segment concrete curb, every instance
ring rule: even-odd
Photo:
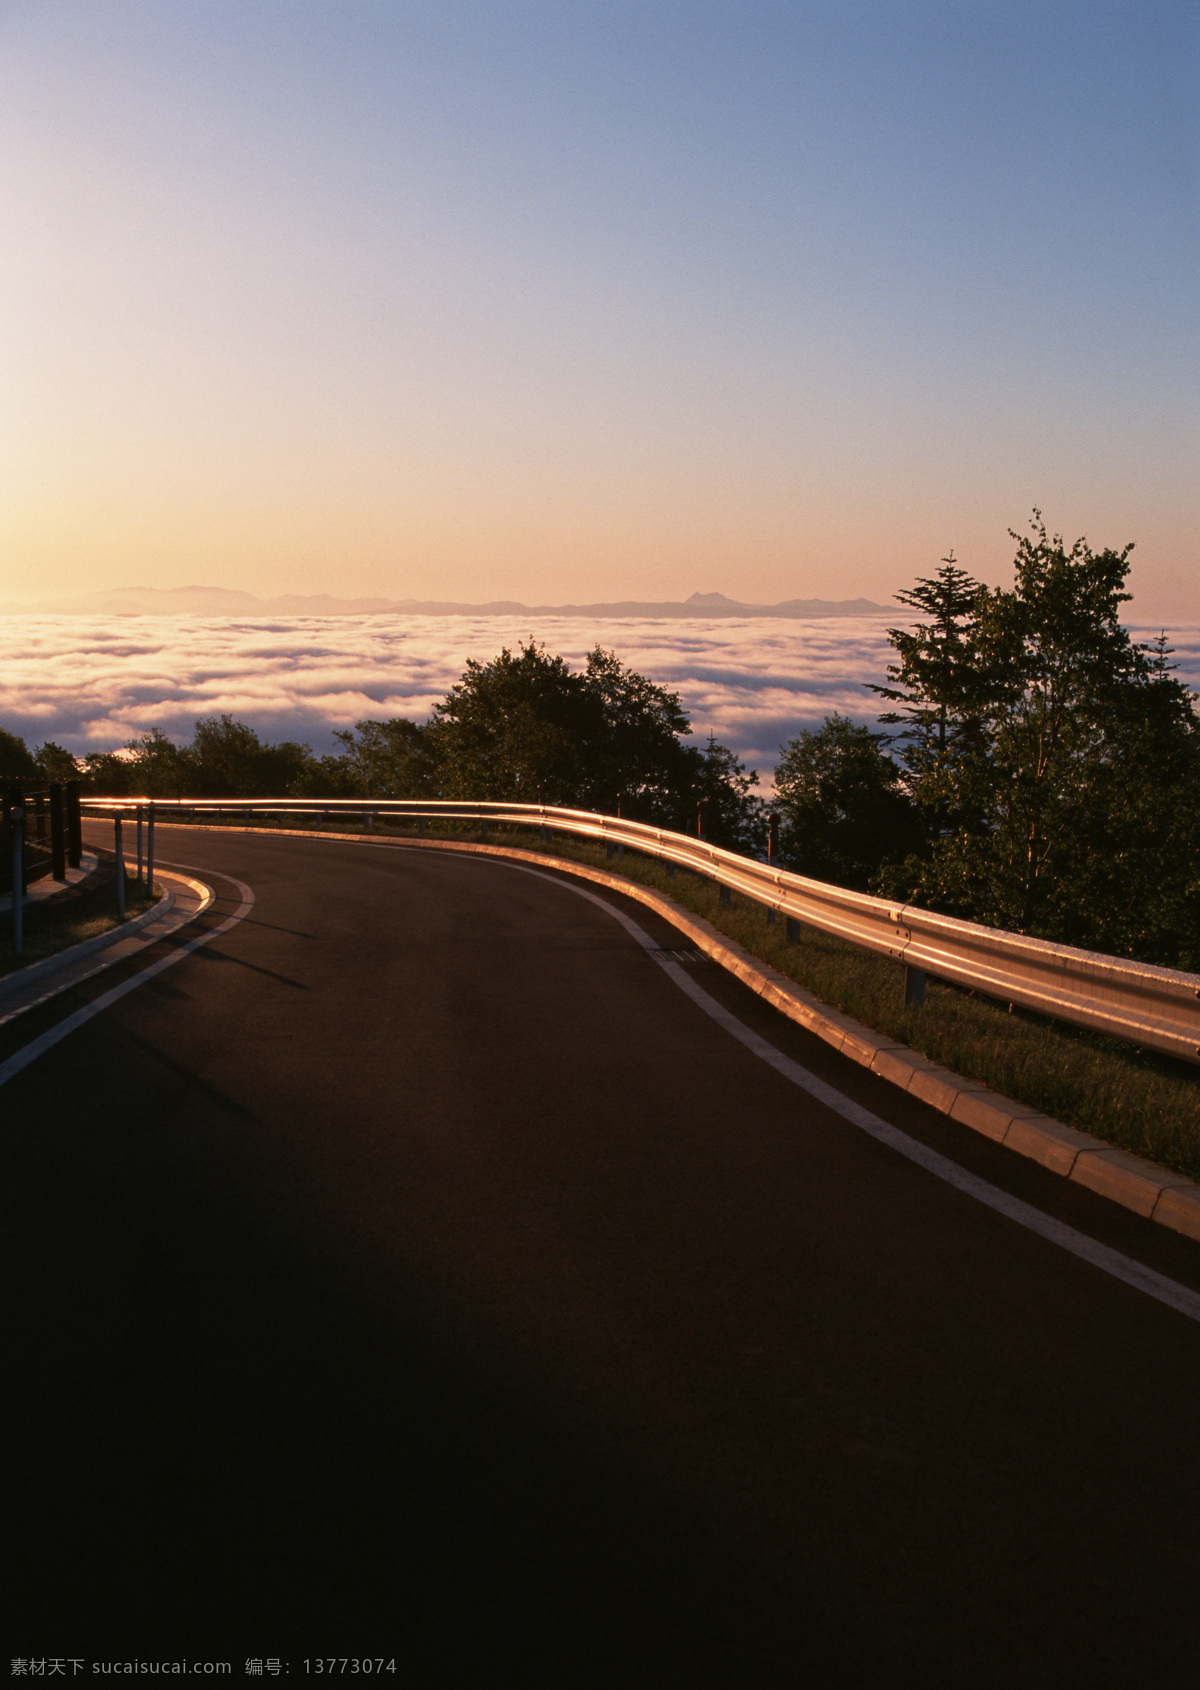
[[[379,844],[511,858],[570,874],[619,892],[657,911],[711,958],[788,1017],[844,1055],[961,1124],[1152,1221],[1200,1242],[1200,1184],[954,1074],[905,1046],[875,1032],[819,1000],[700,917],[640,883],[559,858],[514,847],[432,839],[248,827],[214,827],[210,830]]]
[[[174,903],[174,892],[168,888],[157,902],[139,915],[103,933],[0,977],[0,1006],[5,995],[124,939],[145,926],[169,913]]]

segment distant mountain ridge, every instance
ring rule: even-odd
[[[5,606],[6,614],[32,611],[66,615],[109,616],[163,615],[237,617],[372,615],[547,615],[610,618],[672,619],[731,617],[830,617],[896,614],[891,608],[863,598],[849,600],[793,599],[769,606],[732,600],[720,593],[694,593],[684,601],[645,602],[629,600],[605,603],[532,606],[509,600],[472,604],[443,601],[375,598],[341,599],[327,594],[309,595],[291,594],[265,599],[245,591],[201,586],[168,589],[139,587],[109,590],[25,607]]]

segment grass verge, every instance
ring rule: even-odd
[[[18,957],[13,954],[11,913],[3,916],[3,932],[0,938],[0,977],[56,954],[74,945],[117,927],[115,880],[108,879],[82,893],[61,902],[27,903],[25,907],[23,954]],[[155,901],[137,881],[126,877],[126,921],[140,914]]]
[[[714,882],[680,869],[671,878],[658,860],[630,853],[608,860],[603,846],[559,836],[546,845],[535,830],[490,824],[488,840],[599,868],[661,891],[828,1004],[962,1076],[1155,1162],[1200,1180],[1200,1069],[1100,1034],[1068,1026],[930,978],[922,1008],[905,1007],[901,965],[805,926],[798,943],[787,943],[782,920],[769,925],[765,908],[735,894],[731,906],[722,906]],[[428,823],[427,837],[479,841],[478,824]],[[304,830],[362,832],[363,825],[305,818]],[[380,819],[371,833],[412,838],[416,824],[391,825]]]

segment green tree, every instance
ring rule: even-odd
[[[761,855],[766,843],[767,807],[752,790],[758,783],[757,770],[748,770],[732,750],[710,735],[704,747],[685,746],[690,775],[689,786],[678,794],[683,804],[676,803],[673,825],[681,831],[695,831],[698,808],[703,810],[703,836],[718,846],[748,854]]]
[[[1034,513],[1030,535],[1018,535],[1012,589],[980,589],[962,633],[959,660],[946,667],[919,644],[899,645],[902,687],[909,709],[945,714],[952,759],[930,758],[920,722],[914,724],[905,753],[909,791],[932,825],[929,848],[883,878],[888,889],[993,925],[1152,960],[1175,960],[1195,949],[1195,854],[1188,842],[1197,803],[1197,721],[1191,696],[1170,673],[1166,655],[1135,644],[1120,620],[1132,547],[1094,552],[1083,538],[1069,547]]]
[[[339,766],[349,791],[369,797],[422,799],[438,796],[438,770],[433,740],[426,726],[401,717],[387,720],[361,719],[352,730],[339,731],[334,736],[346,749],[339,759],[321,759],[322,769],[332,776],[335,761]]]
[[[118,753],[89,753],[84,760],[89,785],[96,793],[108,796],[178,797],[189,795],[192,779],[192,766],[187,750],[176,745],[161,728],[156,727],[128,742],[123,756]]]
[[[78,761],[70,751],[54,742],[48,740],[38,748],[34,755],[38,770],[48,781],[70,781],[80,778],[81,770]]]
[[[883,750],[886,738],[838,713],[826,717],[820,729],[805,730],[782,747],[783,756],[775,774],[775,807],[782,819],[781,856],[785,865],[813,878],[866,891],[885,864],[901,862],[918,847],[924,834],[919,814],[903,787],[901,767]]]
[[[23,738],[0,728],[0,779],[14,780],[34,778],[38,772],[36,763]]]
[[[592,808],[612,814],[619,802],[623,816],[661,825],[678,822],[682,797],[699,781],[718,785],[715,766],[697,762],[696,748],[685,747],[681,737],[690,732],[690,723],[677,695],[622,665],[614,652],[597,647],[588,653],[583,679],[586,693],[599,710],[594,746],[594,759],[586,771],[580,801]],[[722,787],[717,796],[729,796]]]
[[[895,595],[898,601],[916,610],[923,618],[913,630],[890,628],[887,635],[900,660],[887,668],[889,685],[869,688],[900,707],[881,714],[882,723],[901,726],[902,759],[931,833],[937,835],[953,825],[976,825],[981,817],[962,808],[970,788],[959,779],[960,765],[984,753],[982,714],[987,705],[980,691],[984,681],[975,644],[977,612],[983,588],[956,561],[952,549],[936,574]]]
[[[189,795],[200,797],[285,797],[302,781],[313,756],[309,746],[289,741],[272,744],[263,742],[255,730],[225,714],[196,720],[192,744],[181,754],[188,768]]]
[[[448,798],[570,805],[582,803],[590,774],[598,768],[602,755],[603,725],[599,699],[561,656],[551,656],[532,640],[515,654],[506,647],[487,665],[470,659],[463,677],[434,709],[427,731],[436,763],[439,792]]]

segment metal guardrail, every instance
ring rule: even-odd
[[[639,852],[708,877],[724,889],[751,898],[791,923],[804,923],[905,964],[908,999],[919,1003],[927,974],[1031,1010],[1200,1064],[1200,975],[1117,958],[994,929],[819,882],[672,831],[592,812],[525,804],[379,800],[157,800],[131,799],[84,799],[85,811],[109,815],[145,806],[161,818],[250,822],[253,817],[402,818],[423,823],[435,819],[478,820],[485,838],[489,822],[540,828],[544,838],[556,830]]]

